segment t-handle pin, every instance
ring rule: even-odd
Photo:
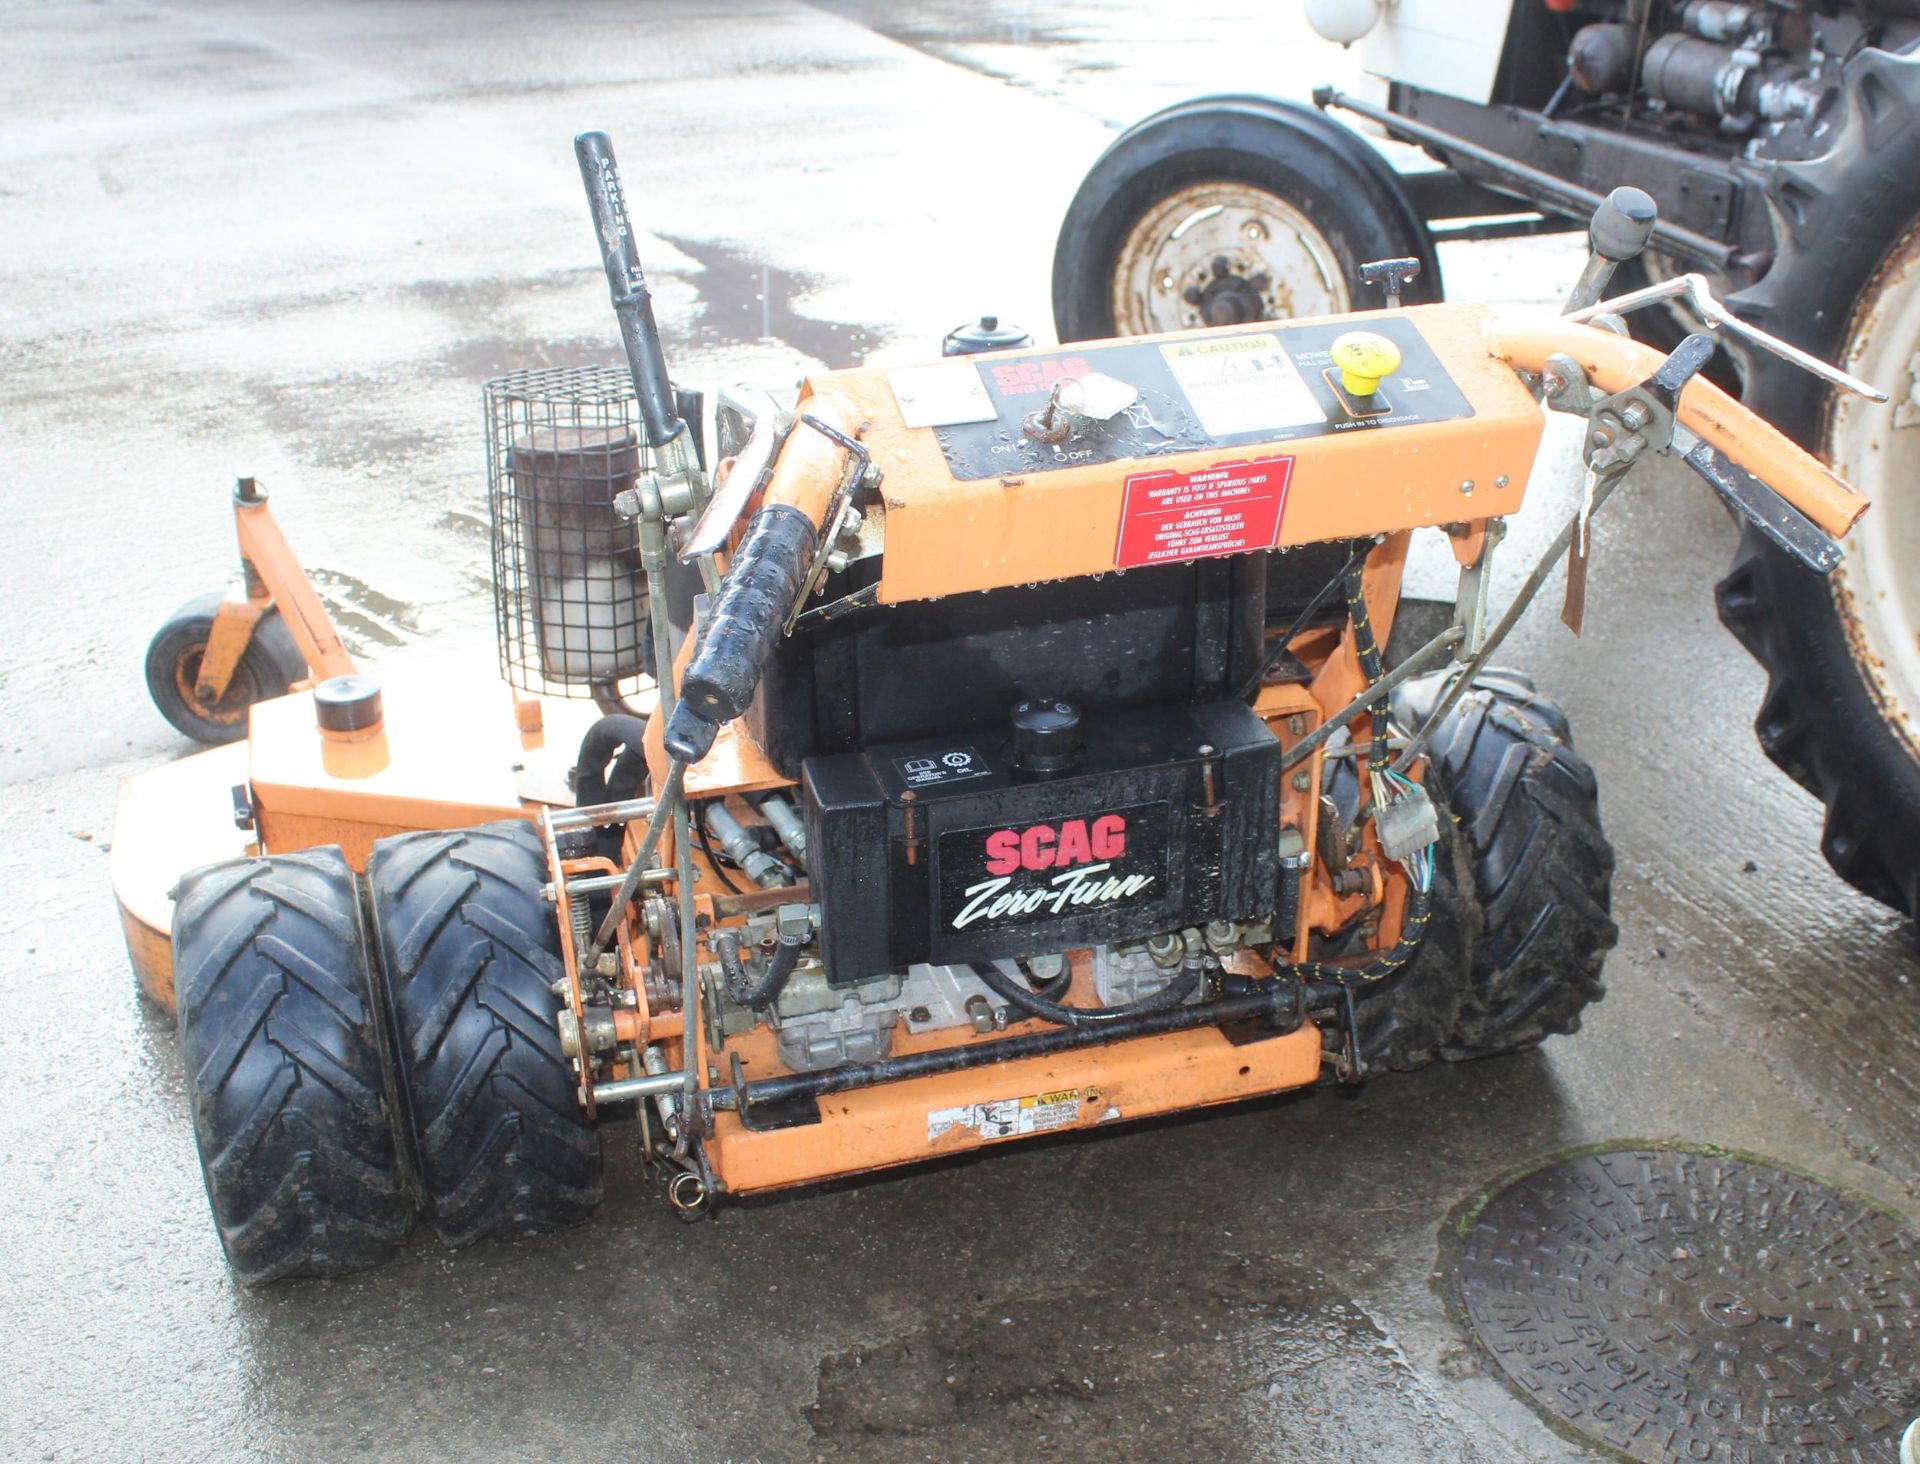
[[[1385,309],[1400,309],[1403,287],[1418,278],[1422,268],[1420,260],[1411,257],[1379,260],[1361,264],[1359,274],[1362,286],[1379,284],[1385,289]]]

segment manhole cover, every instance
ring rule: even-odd
[[[1478,1340],[1518,1389],[1549,1416],[1638,1460],[1781,1461],[1896,1461],[1900,1432],[1920,1411],[1920,1238],[1887,1214],[1824,1186],[1758,1163],[1676,1150],[1628,1150],[1586,1155],[1549,1164],[1491,1196],[1464,1236],[1456,1273],[1460,1299]]]

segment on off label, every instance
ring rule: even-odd
[[[1116,568],[1131,568],[1267,549],[1277,542],[1294,459],[1289,455],[1225,463],[1189,472],[1169,470],[1127,477],[1115,557]]]

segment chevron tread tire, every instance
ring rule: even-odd
[[[586,1219],[603,1195],[598,1134],[577,1101],[572,1065],[561,1049],[555,1018],[560,1003],[551,988],[564,974],[554,910],[540,895],[548,872],[538,832],[521,819],[466,830],[407,834],[376,843],[368,868],[368,885],[411,1155],[424,1211],[444,1241],[453,1246],[562,1228]]]
[[[172,933],[178,1025],[194,1130],[210,1204],[227,1258],[241,1283],[255,1285],[285,1277],[333,1277],[384,1261],[407,1236],[411,1212],[397,1151],[354,877],[339,849],[327,848],[198,869],[181,880]]]
[[[1595,774],[1574,750],[1565,713],[1516,672],[1490,671],[1479,676],[1431,741],[1429,786],[1443,815],[1429,932],[1403,977],[1360,1007],[1362,1055],[1371,1064],[1402,1070],[1531,1048],[1552,1035],[1574,1033],[1587,1006],[1603,997],[1602,964],[1619,936],[1609,911],[1614,855],[1601,825]],[[1395,717],[1408,726],[1423,722],[1441,688],[1438,675],[1411,680],[1395,699]]]

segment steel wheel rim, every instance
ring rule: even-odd
[[[1111,285],[1111,305],[1118,334],[1140,334],[1344,312],[1353,307],[1339,259],[1328,237],[1292,204],[1270,191],[1242,182],[1214,181],[1190,185],[1158,201],[1129,230],[1121,244]]]
[[[175,661],[174,672],[175,685],[185,707],[208,724],[225,727],[240,724],[246,719],[251,703],[258,698],[252,694],[250,673],[241,665],[236,665],[223,696],[210,707],[198,701],[196,694],[199,670],[205,651],[205,642],[184,648]]]
[[[1877,405],[1849,395],[1839,398],[1827,428],[1827,456],[1839,473],[1872,500],[1873,506],[1846,540],[1847,557],[1830,581],[1854,659],[1909,752],[1920,757],[1920,231],[1913,232],[1875,277],[1855,318],[1844,363],[1850,371],[1890,392],[1892,401]]]

